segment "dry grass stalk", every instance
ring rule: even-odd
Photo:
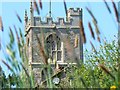
[[[101,64],[97,65],[106,73],[109,74],[115,81],[115,78],[105,66]]]
[[[108,11],[109,11],[110,14],[111,12],[110,7],[108,5],[106,1],[107,0],[104,0],[104,2]]]
[[[42,10],[42,1],[41,0],[37,1],[39,2],[39,5]]]
[[[44,50],[43,46],[42,45],[38,36],[37,37],[37,33],[36,36],[38,43],[38,48],[41,50],[39,50],[41,55],[43,58],[43,60],[44,64],[48,64],[48,58],[45,53]]]
[[[1,45],[1,37],[0,40],[0,51],[2,46]]]
[[[25,72],[28,78],[29,77],[30,77],[27,70],[26,70],[25,66],[21,63],[21,65]]]
[[[20,17],[17,13],[16,11],[16,15],[20,23],[22,23],[22,21]]]
[[[64,43],[65,41],[65,47],[69,53],[70,52],[72,51],[72,50],[70,46],[72,46],[70,44],[70,40],[66,38],[65,37]]]
[[[70,40],[71,39],[67,38],[62,39],[64,40],[65,46],[68,56],[72,57],[72,59],[74,55],[73,54],[73,48],[70,42]]]
[[[0,30],[4,31],[3,30],[3,26],[2,17],[0,15]]]
[[[95,39],[95,37],[92,27],[90,22],[88,22],[88,26],[91,33],[92,38]]]
[[[119,22],[119,20],[117,8],[114,1],[112,0],[112,2],[115,14],[117,22]]]
[[[86,7],[86,9],[93,19],[94,19],[95,23],[97,23],[97,20],[94,16],[90,9]]]
[[[36,10],[39,16],[39,14],[40,14],[38,6],[36,0],[33,0],[34,4],[34,10]]]
[[[29,74],[25,67],[22,63],[20,63],[22,67],[25,72],[25,73],[27,76],[30,86],[31,89],[32,86]]]
[[[96,34],[99,35],[100,33],[98,26],[94,19],[93,18],[93,23],[95,27]]]
[[[80,21],[80,34],[82,37],[83,44],[84,43],[86,43],[86,38],[84,30],[83,23],[81,19]]]
[[[13,71],[13,69],[3,60],[0,61],[4,62],[2,63],[6,65],[9,70]]]
[[[91,41],[90,42],[90,43],[94,52],[97,54],[97,51]]]
[[[87,90],[88,90],[87,86],[85,82],[81,76],[80,79],[86,89]]]
[[[41,32],[42,36],[41,34],[42,42],[42,43],[43,49],[45,45],[44,44],[45,39],[44,41],[44,34],[42,29]]]
[[[78,35],[75,36],[74,48],[77,48],[78,46]]]
[[[18,33],[15,25],[14,26],[14,27],[17,39],[17,42],[20,43],[20,41]]]
[[[67,17],[68,16],[67,11],[67,6],[65,0],[64,1],[64,5],[66,16]]]

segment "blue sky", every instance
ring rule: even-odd
[[[97,40],[93,40],[91,36],[90,32],[88,28],[88,22],[89,20],[92,24],[92,19],[90,15],[88,13],[85,8],[86,6],[91,9],[98,21],[98,25],[100,29],[101,34],[100,36],[103,40],[106,36],[106,39],[110,42],[114,39],[114,35],[117,35],[118,29],[116,19],[114,13],[113,7],[111,2],[108,2],[108,6],[109,4],[111,11],[112,9],[112,15],[110,15],[104,3],[100,2],[67,2],[67,8],[74,7],[72,8],[76,8],[78,7],[83,8],[83,19],[85,31],[87,39],[87,43],[84,45],[84,49],[87,48],[89,50],[91,50],[91,46],[89,42],[90,39],[98,50],[99,48],[99,42],[98,44]],[[16,25],[17,29],[20,27],[21,27],[24,32],[24,14],[25,8],[27,11],[29,16],[30,9],[29,11],[30,6],[30,2],[9,2],[5,1],[7,2],[0,2],[0,16],[2,16],[3,23],[4,27],[4,32],[1,32],[0,30],[0,37],[2,40],[3,48],[9,41],[9,35],[8,37],[9,29],[9,25],[14,31],[13,25]],[[64,17],[65,19],[65,12],[63,2],[52,2],[52,14],[53,20],[57,20],[57,17]],[[47,2],[43,2],[43,10],[40,10],[40,15],[43,21],[48,14],[49,10],[49,3]],[[15,14],[16,11],[22,19],[22,24],[19,22]],[[0,59],[3,58],[4,60],[4,55],[1,50],[0,53]],[[5,67],[4,70],[4,71],[8,71],[7,68],[2,64],[3,67]],[[38,16],[36,12],[35,11],[35,16]],[[92,25],[93,27],[95,26],[93,25]],[[117,1],[116,4],[117,6]],[[1,65],[1,61],[0,63]],[[95,30],[94,31],[95,33]],[[5,48],[4,49],[5,51]]]

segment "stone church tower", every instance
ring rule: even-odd
[[[41,82],[41,71],[44,64],[42,59],[43,59],[41,55],[39,53],[38,42],[36,37],[36,33],[37,34],[42,44],[43,41],[45,43],[44,46],[46,49],[46,53],[49,59],[48,60],[51,65],[54,72],[55,64],[56,61],[57,65],[65,67],[66,66],[71,63],[72,64],[76,64],[76,62],[77,61],[73,60],[73,56],[74,56],[79,60],[83,61],[83,45],[80,34],[80,28],[79,23],[82,18],[82,9],[78,8],[75,10],[72,8],[71,8],[67,11],[68,15],[67,17],[67,21],[62,18],[58,18],[58,20],[54,22],[52,17],[46,17],[46,21],[42,21],[41,18],[42,17],[38,17],[34,16],[32,5],[32,1],[31,3],[30,10],[30,19],[28,19],[27,12],[26,10],[25,13],[25,32],[27,32],[26,37],[26,41],[27,53],[30,66],[31,69],[33,70],[35,79],[36,79],[36,82]],[[72,57],[72,59],[70,55],[67,55],[71,52],[66,48],[68,47],[73,48],[74,54]],[[78,41],[77,42],[78,45],[75,48],[74,45],[75,39],[76,37]],[[44,40],[42,37],[44,32]],[[69,44],[68,41],[70,41],[70,46]],[[72,51],[71,53],[73,53]]]

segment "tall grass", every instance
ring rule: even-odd
[[[66,69],[55,68],[60,71],[52,75],[50,70],[51,66],[48,62],[48,57],[46,53],[45,52],[46,47],[44,47],[45,42],[43,44],[37,35],[36,35],[38,46],[40,52],[38,53],[43,57],[44,67],[48,69],[45,72],[46,76],[45,74],[46,79],[43,82],[44,85],[38,85],[40,84],[35,85],[33,72],[32,71],[30,75],[30,70],[26,68],[30,67],[29,66],[28,62],[28,58],[26,54],[26,49],[25,45],[24,36],[22,33],[21,28],[19,28],[19,33],[17,30],[15,24],[14,27],[16,35],[17,36],[14,36],[13,31],[11,27],[9,27],[10,32],[9,35],[10,39],[10,43],[6,46],[7,51],[5,50],[1,47],[2,50],[6,52],[8,56],[5,57],[6,60],[1,60],[4,65],[12,72],[12,77],[10,74],[8,78],[6,78],[3,74],[2,81],[5,84],[1,87],[3,88],[7,88],[7,87],[11,88],[12,85],[14,85],[18,88],[24,88],[22,87],[33,88],[38,88],[42,87],[53,88],[87,88],[85,89],[94,88],[109,88],[112,86],[116,86],[114,87],[120,88],[120,80],[118,80],[118,72],[119,64],[116,62],[119,61],[118,55],[120,54],[117,43],[114,40],[111,44],[106,41],[105,40],[103,46],[102,44],[99,51],[96,50],[94,45],[90,40],[90,45],[92,46],[93,52],[89,53],[86,49],[86,53],[85,55],[87,59],[87,61],[85,64],[81,64],[80,63],[81,67],[79,67],[79,61],[74,55],[74,53],[70,53],[71,57],[73,55],[78,65],[78,66],[75,65],[64,68]],[[90,22],[88,22],[88,26],[93,39],[95,39],[95,33],[97,37],[98,42],[101,42],[101,38],[100,35],[101,33],[97,23],[99,22],[95,17],[91,10],[87,7],[86,8],[86,9],[90,15],[93,21],[92,22],[94,25],[96,33],[95,32],[94,34],[93,29]],[[70,40],[66,38],[65,37],[67,50],[71,52],[74,48],[78,47],[78,36],[75,37],[74,47],[73,48],[71,44],[70,46]],[[85,33],[84,25],[82,20],[81,19],[79,24],[81,28],[80,29],[80,34],[82,38],[84,45],[87,41],[87,39]],[[58,85],[56,85],[52,82],[53,78],[62,74],[63,72],[66,74],[66,78],[62,79]],[[38,4],[36,1],[37,0],[33,0],[34,4],[34,10],[37,11],[38,15],[40,14],[39,8],[42,9],[42,1],[40,0]],[[17,59],[16,55],[16,51],[14,51],[14,47],[15,43],[17,43],[19,54],[19,55],[21,59],[20,63]],[[118,21],[118,12],[115,4],[113,0],[112,2],[115,16],[116,16],[116,24]],[[3,33],[3,24],[2,17],[0,17],[0,29]],[[110,9],[108,4],[107,4],[106,0],[104,0],[106,7],[110,14],[111,14],[111,9]],[[16,12],[16,17],[17,17],[20,23],[23,23],[20,17]],[[67,4],[64,0],[64,4],[65,12],[67,11]],[[43,35],[43,39],[44,37],[44,33],[42,33]],[[15,39],[17,39],[17,42],[15,42]],[[0,41],[0,47],[2,43]],[[66,14],[67,17],[67,12]],[[39,3],[39,7],[38,6]]]

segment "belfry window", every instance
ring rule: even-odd
[[[61,49],[61,42],[59,37],[55,34],[52,34],[48,36],[46,40],[47,50],[49,58],[53,59],[52,60],[52,62],[57,61],[61,61],[62,50]]]

